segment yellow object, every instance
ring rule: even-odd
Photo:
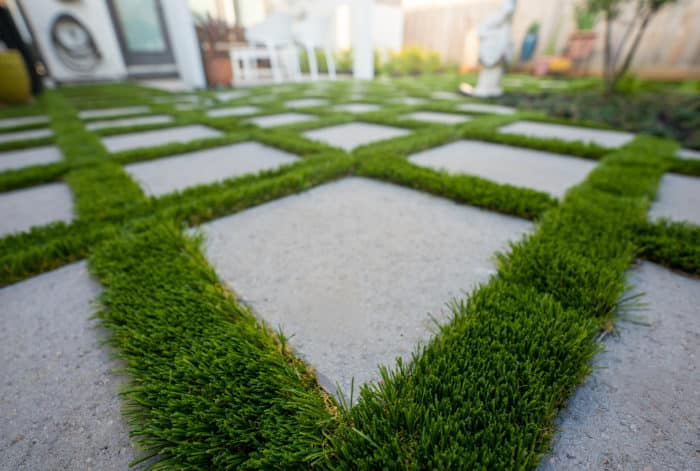
[[[29,75],[22,57],[18,51],[10,49],[0,53],[0,70],[3,72],[0,75],[0,102],[9,103],[25,103],[31,98],[31,84]]]
[[[565,57],[554,57],[549,60],[548,68],[549,72],[555,74],[562,74],[566,73],[570,71],[572,67],[572,61]]]

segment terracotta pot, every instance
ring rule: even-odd
[[[542,56],[534,58],[534,75],[539,77],[547,75],[549,69],[549,65],[550,57],[546,56]]]
[[[576,31],[570,35],[569,40],[567,57],[575,61],[588,59],[593,54],[596,40],[596,33],[592,31]]]
[[[204,60],[205,70],[208,86],[230,86],[232,83],[232,72],[230,58],[228,55],[220,55],[205,55]]]

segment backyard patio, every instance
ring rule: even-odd
[[[0,348],[4,361],[0,461],[10,468],[125,469],[133,460],[180,469],[534,469],[691,469],[700,464],[697,430],[700,425],[700,153],[634,121],[623,128],[614,115],[572,120],[546,106],[517,98],[538,88],[554,93],[583,95],[592,81],[506,76],[503,99],[481,101],[457,95],[458,84],[476,77],[444,74],[368,81],[338,80],[171,93],[130,83],[60,87],[46,92],[33,104],[0,109]],[[691,134],[681,132],[686,145],[695,145]]]

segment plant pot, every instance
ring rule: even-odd
[[[574,61],[578,61],[588,59],[593,54],[597,35],[592,31],[576,31],[571,34],[569,38],[568,51],[567,56]]]
[[[230,86],[232,83],[232,71],[230,58],[228,55],[220,54],[214,55],[205,55],[204,60],[205,72],[207,79],[208,86]]]
[[[542,56],[534,58],[534,69],[533,71],[534,75],[539,77],[547,75],[549,69],[549,65],[550,57],[546,56]]]
[[[11,103],[24,103],[30,100],[31,94],[31,81],[22,57],[17,50],[10,49],[0,53],[0,71],[2,69],[3,79],[0,83],[0,102]]]

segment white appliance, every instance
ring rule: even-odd
[[[91,80],[122,79],[128,75],[109,10],[105,1],[85,0],[16,0],[52,78],[60,82]]]

